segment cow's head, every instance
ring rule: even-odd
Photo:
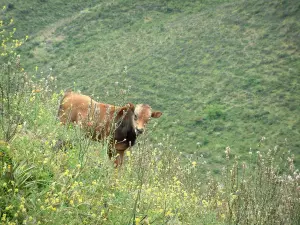
[[[145,104],[137,104],[135,107],[132,103],[128,103],[126,106],[122,107],[122,108],[119,112],[119,118],[122,117],[133,126],[135,132],[137,136],[141,134],[145,131],[145,127],[151,118],[159,118],[162,114],[162,112],[158,111],[152,111],[151,107],[149,105]]]
[[[161,112],[157,111],[152,111],[151,107],[149,105],[145,104],[139,104],[135,106],[133,117],[133,122],[135,129],[136,135],[140,135],[141,134],[145,131],[145,127],[151,118],[159,118],[162,114]]]

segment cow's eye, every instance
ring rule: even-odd
[[[134,115],[134,120],[137,120],[138,119],[137,115]]]

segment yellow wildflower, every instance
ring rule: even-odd
[[[65,176],[68,176],[69,174],[69,170],[67,169],[64,173]]]
[[[204,207],[208,207],[208,202],[206,200],[202,200],[202,203]]]
[[[22,204],[20,204],[19,208],[20,210],[24,209],[24,205]]]
[[[166,212],[165,216],[171,216],[172,217],[174,215],[170,210]]]
[[[136,217],[135,220],[136,225],[140,224],[141,219],[138,217]]]
[[[6,207],[5,210],[8,211],[12,209],[13,207],[14,206],[10,205]]]

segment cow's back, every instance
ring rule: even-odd
[[[66,92],[61,101],[59,109],[58,116],[60,120],[62,123],[73,122],[78,122],[83,119],[85,119],[88,115],[89,111],[97,105],[97,103],[88,96],[82,95],[76,93],[70,92]]]
[[[58,113],[58,117],[62,124],[71,123],[77,123],[81,125],[88,130],[88,132],[93,134],[93,139],[100,139],[110,134],[111,127],[114,120],[114,113],[117,107],[107,104],[95,102],[91,97],[72,92],[66,92],[61,101]],[[101,136],[95,136],[97,132]]]

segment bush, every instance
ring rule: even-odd
[[[5,22],[5,18],[3,12],[0,12],[1,17],[0,20],[0,30],[1,36],[0,43],[1,41],[0,54],[0,98],[1,102],[0,109],[0,123],[2,131],[3,136],[2,138],[7,142],[13,138],[17,131],[18,126],[22,121],[21,109],[26,103],[26,95],[28,83],[26,77],[26,75],[20,65],[20,56],[16,54],[16,49],[23,44],[24,40],[14,39],[14,34],[16,31],[16,29],[12,27],[13,23],[13,19],[6,23]],[[5,7],[2,9],[5,10]]]
[[[205,112],[206,116],[209,120],[224,119],[225,119],[225,114],[222,106],[218,105],[211,105],[207,106],[204,110],[204,114]]]

